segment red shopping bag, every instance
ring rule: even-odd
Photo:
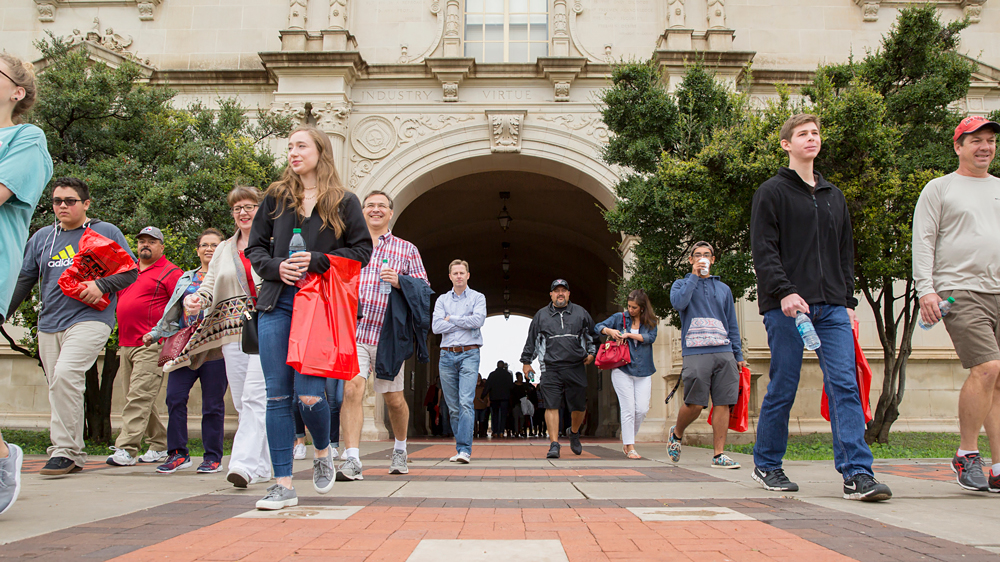
[[[87,227],[80,240],[78,253],[73,257],[73,264],[61,274],[58,284],[65,295],[78,300],[84,288],[82,282],[95,280],[138,268],[132,258],[119,244]],[[100,311],[105,310],[110,303],[110,298],[106,293],[98,303],[87,305]]]
[[[864,413],[866,423],[871,422],[874,418],[871,410],[870,401],[870,390],[873,373],[861,348],[859,340],[859,322],[854,322],[853,329],[855,349],[856,374],[859,392],[859,396]],[[821,415],[828,421],[830,420],[829,413],[828,398],[824,388],[821,399]]]
[[[739,391],[739,396],[736,404],[730,408],[729,429],[738,432],[744,432],[748,430],[749,426],[749,400],[750,394],[751,372],[747,367],[743,367],[740,372]],[[714,410],[714,404],[709,414],[708,423],[712,425],[712,413]]]
[[[336,256],[328,255],[331,266],[322,276],[313,274],[295,296],[287,357],[287,364],[303,374],[346,380],[350,380],[360,372],[356,347],[356,332],[359,276],[361,268],[360,262]]]

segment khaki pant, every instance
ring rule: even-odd
[[[39,352],[48,385],[51,414],[50,437],[52,444],[47,450],[49,456],[69,458],[81,467],[85,464],[87,456],[84,452],[83,430],[84,426],[84,394],[86,383],[86,371],[92,366],[103,349],[110,335],[111,328],[103,322],[89,321],[76,324],[64,331],[53,333],[38,332]]]
[[[122,429],[116,441],[116,448],[125,450],[133,457],[137,456],[142,437],[146,436],[150,451],[167,451],[167,438],[166,429],[159,416],[156,400],[163,385],[164,372],[157,364],[161,345],[155,344],[150,346],[120,347],[120,367],[117,376],[122,380],[126,399],[126,404],[122,413]]]

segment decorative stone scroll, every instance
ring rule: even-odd
[[[916,3],[928,3],[932,2],[939,7],[954,6],[962,8],[965,16],[969,18],[971,23],[979,23],[986,0],[855,0],[856,4],[862,8],[863,21],[868,22],[878,21],[880,7],[903,7]]]
[[[305,102],[273,102],[271,109],[272,113],[285,117],[289,117],[301,124],[305,122],[307,114]]]
[[[115,7],[135,5],[137,9],[140,21],[152,21],[155,16],[155,7],[164,0],[87,0],[85,5],[95,7]],[[37,8],[38,20],[47,23],[55,21],[58,8],[80,3],[80,0],[34,0]]]
[[[348,131],[348,121],[352,108],[351,103],[329,102],[325,102],[313,103],[311,112],[317,121],[317,126],[322,130],[326,132],[336,134],[346,138]]]
[[[490,128],[491,152],[496,153],[519,153],[521,149],[521,129],[526,115],[526,111],[487,111],[487,120]]]
[[[600,114],[594,113],[592,114],[567,114],[541,115],[536,118],[542,121],[560,126],[570,131],[585,134],[592,137],[597,142],[603,144],[607,142],[609,137],[609,131]]]

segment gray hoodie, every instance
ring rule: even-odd
[[[98,233],[116,242],[134,259],[136,259],[122,233],[116,226],[92,218],[85,225],[70,231],[65,231],[58,224],[41,228],[29,240],[25,249],[24,259],[9,309],[11,315],[27,297],[36,282],[40,282],[40,288],[42,307],[38,317],[38,331],[46,333],[61,332],[78,323],[88,321],[100,321],[113,328],[116,320],[115,315],[117,292],[128,286],[137,279],[138,273],[134,270],[97,280],[97,286],[106,293],[110,293],[110,305],[102,312],[64,294],[58,284],[59,277],[72,263],[72,257],[79,251],[79,241],[88,226]]]

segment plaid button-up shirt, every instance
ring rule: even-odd
[[[417,248],[411,243],[394,236],[390,232],[380,236],[372,254],[368,265],[361,270],[359,285],[359,298],[363,317],[358,324],[357,341],[369,345],[378,345],[380,335],[389,298],[389,294],[384,294],[379,291],[380,273],[383,267],[383,259],[388,260],[387,266],[400,274],[422,279],[429,284],[426,272]]]

